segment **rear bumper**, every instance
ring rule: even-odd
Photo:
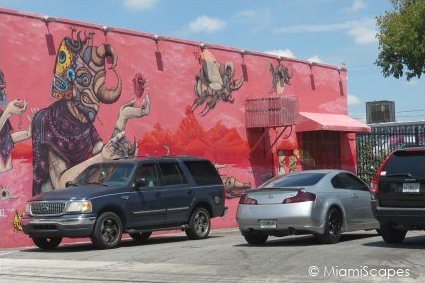
[[[401,226],[406,229],[425,229],[425,208],[407,208],[385,207],[381,207],[376,205],[376,203],[372,202],[372,208],[375,218],[382,224],[390,224],[398,226]]]
[[[82,214],[78,215],[65,215],[52,218],[50,217],[43,218],[39,218],[28,216],[22,218],[21,223],[23,228],[23,232],[31,237],[72,237],[70,238],[79,237],[87,237],[91,236],[96,219],[96,215],[89,215]]]
[[[251,231],[262,231],[268,235],[279,234],[283,235],[288,234],[307,233],[322,234],[324,231],[324,221],[314,216],[313,209],[313,202],[303,202],[305,203],[282,204],[260,205],[249,205],[239,204],[237,212],[237,220],[241,233],[247,233]],[[268,229],[261,228],[260,220],[276,219],[276,228]]]

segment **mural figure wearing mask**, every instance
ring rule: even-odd
[[[92,41],[92,35],[82,37],[79,31],[74,39],[75,31],[74,29],[71,37],[66,37],[61,43],[58,49],[52,88],[52,97],[56,99],[54,103],[38,112],[32,122],[32,137],[34,154],[33,165],[33,195],[60,188],[64,188],[66,182],[74,180],[81,172],[91,164],[117,158],[133,157],[137,154],[137,143],[132,143],[125,137],[124,132],[128,119],[141,117],[149,114],[150,108],[150,101],[148,96],[141,107],[135,107],[135,101],[133,100],[121,106],[120,110],[111,139],[104,145],[94,125],[95,120],[101,104],[113,104],[120,98],[122,87],[122,81],[115,69],[118,57],[114,49],[108,43],[97,46],[88,43]],[[116,87],[106,88],[106,57],[112,57],[112,71],[117,79]]]

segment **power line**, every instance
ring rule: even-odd
[[[397,115],[398,118],[411,117],[425,117],[425,115]]]
[[[397,113],[405,113],[414,112],[418,112],[425,111],[425,108],[421,108],[423,109],[408,110],[400,111],[395,112]]]

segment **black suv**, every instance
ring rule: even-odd
[[[122,160],[91,165],[74,180],[67,183],[66,189],[47,192],[33,197],[26,205],[26,214],[21,220],[23,231],[31,237],[36,245],[43,249],[53,249],[59,245],[63,237],[90,237],[94,245],[100,248],[114,248],[119,244],[123,233],[128,232],[133,239],[142,242],[147,240],[153,231],[177,229],[184,230],[190,239],[203,239],[207,237],[211,228],[210,218],[223,216],[225,212],[225,202],[223,182],[213,164],[207,160],[189,157],[140,159]]]
[[[372,203],[372,207],[375,217],[380,223],[380,228],[383,239],[389,243],[402,243],[408,230],[425,230],[425,147],[413,147],[411,148],[400,149],[391,153],[383,163],[371,185],[371,190],[373,194]]]

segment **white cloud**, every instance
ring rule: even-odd
[[[347,33],[352,37],[357,44],[367,44],[372,43],[377,41],[376,34],[375,26],[373,21],[367,21],[363,22],[355,22],[350,28]]]
[[[258,15],[258,11],[257,10],[247,9],[248,10],[243,10],[237,13],[236,16],[241,17],[246,17],[250,18],[255,17]]]
[[[311,62],[319,63],[323,63],[323,62],[319,57],[318,55],[315,55],[313,56],[308,59],[307,60]]]
[[[367,8],[367,3],[363,0],[354,0],[352,5],[348,10],[348,11],[354,13],[363,10]]]
[[[357,96],[348,94],[348,105],[351,106],[357,105],[361,103],[361,101]]]
[[[125,0],[124,3],[124,7],[130,10],[134,10],[132,9],[139,10],[143,10],[141,11],[147,10],[153,7],[159,0]]]
[[[189,32],[194,33],[204,32],[209,33],[217,31],[222,29],[226,26],[226,22],[217,18],[213,18],[203,15],[204,16],[200,16],[194,20],[194,21],[189,24]]]
[[[275,32],[280,33],[290,33],[311,32],[330,32],[347,30],[350,26],[351,22],[342,22],[344,23],[326,24],[306,24],[302,25],[286,26],[275,29]]]
[[[405,84],[410,87],[418,85],[418,80],[416,79],[412,79],[408,81],[405,81]]]
[[[322,32],[344,32],[348,35],[354,39],[355,43],[360,44],[367,44],[372,43],[377,41],[376,36],[375,38],[376,32],[375,30],[376,26],[374,19],[363,19],[365,20],[350,21],[338,23],[328,24],[310,24],[289,26],[281,27],[274,30],[274,32],[279,33],[296,33],[309,32],[313,33]]]
[[[269,9],[259,9],[255,10],[251,9],[247,9],[238,12],[235,14],[236,18],[236,20],[242,23],[251,27],[251,31],[253,32],[257,32],[263,29],[267,28],[271,25],[272,15]]]
[[[275,50],[265,51],[265,53],[273,55],[280,56],[288,58],[296,58],[293,52],[289,49],[277,49]]]

